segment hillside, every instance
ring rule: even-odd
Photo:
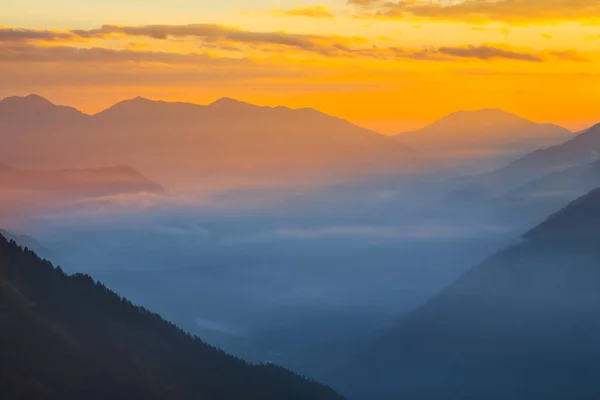
[[[252,366],[205,344],[197,338],[190,336],[146,309],[137,307],[87,276],[81,275],[68,276],[34,254],[0,236],[0,355],[0,397],[7,400],[28,399],[268,399],[326,400],[343,399],[331,390],[273,365]]]
[[[430,301],[406,317],[353,366],[345,376],[346,392],[362,399],[529,399],[594,399],[600,396],[597,362],[600,357],[600,291],[598,287],[600,278],[600,188],[574,202],[523,236],[519,242],[489,258]]]

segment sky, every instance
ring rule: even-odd
[[[594,0],[243,0],[0,0],[0,97],[37,93],[59,104],[71,105],[93,114],[123,99],[141,96],[156,99],[206,104],[225,96],[261,105],[299,107],[312,107],[386,134],[416,129],[459,109],[500,108],[540,122],[554,122],[575,131],[600,121],[596,105],[600,99],[600,2]]]

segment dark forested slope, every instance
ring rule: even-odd
[[[272,365],[253,366],[209,346],[152,313],[131,303],[85,275],[68,276],[48,262],[0,236],[0,364],[0,396],[3,400],[72,399],[262,399],[334,400],[343,398],[328,388]]]
[[[529,400],[568,399],[599,399],[600,393],[600,188],[577,200],[523,236],[518,243],[498,253],[467,273],[447,289],[404,319],[345,374],[344,381],[348,391],[362,399],[525,399]]]

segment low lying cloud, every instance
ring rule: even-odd
[[[463,238],[480,235],[500,234],[505,233],[505,228],[497,226],[488,226],[468,227],[426,222],[420,225],[412,226],[382,227],[378,226],[333,226],[306,228],[293,228],[279,229],[263,233],[248,239],[250,241],[257,241],[279,239],[311,240],[316,239],[367,239],[390,240],[439,240],[455,238]]]
[[[481,23],[500,22],[517,25],[534,24],[553,24],[569,22],[600,23],[600,3],[596,0],[482,0],[442,1],[408,0],[391,1],[383,0],[348,0],[348,3],[361,9],[357,16],[371,18],[394,19],[408,19],[412,18],[434,20],[473,23]]]

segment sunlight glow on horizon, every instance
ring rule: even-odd
[[[95,113],[123,99],[141,96],[155,99],[206,104],[225,96],[260,105],[314,108],[386,134],[420,128],[456,110],[499,108],[539,122],[552,122],[576,131],[599,121],[595,105],[600,99],[600,53],[597,49],[600,38],[595,12],[600,13],[600,8],[590,1],[588,15],[577,9],[551,8],[524,15],[519,8],[531,0],[513,2],[515,10],[490,11],[487,19],[474,19],[469,10],[442,8],[436,2],[416,9],[413,2],[391,9],[377,9],[377,17],[370,16],[371,8],[361,8],[358,3],[380,7],[377,2],[337,1],[310,2],[262,0],[252,4],[239,0],[219,4],[186,0],[163,0],[118,2],[114,0],[76,2],[72,0],[39,1],[31,0],[0,6],[5,25],[0,27],[0,84],[4,89],[1,97],[37,93],[57,103],[74,106],[87,113]]]

